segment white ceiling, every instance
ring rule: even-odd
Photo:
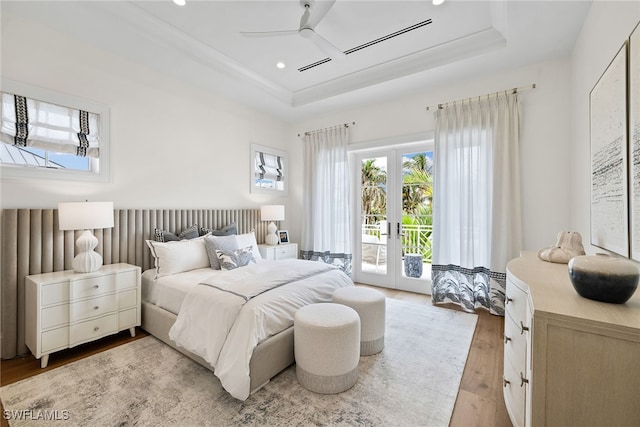
[[[381,100],[404,93],[479,75],[522,66],[569,54],[590,6],[590,1],[527,1],[521,0],[463,1],[449,0],[440,6],[433,6],[430,0],[396,1],[366,0],[338,0],[332,5],[324,0],[312,0],[310,15],[330,9],[314,30],[343,52],[427,20],[432,20],[421,27],[349,54],[342,60],[332,60],[302,72],[297,69],[328,57],[313,41],[296,34],[279,37],[252,38],[241,36],[241,31],[297,30],[304,9],[298,0],[272,1],[204,1],[188,0],[184,7],[177,6],[170,0],[158,1],[25,2],[1,1],[2,16],[17,14],[71,34],[98,46],[196,84],[204,89],[213,89],[286,120],[295,120],[336,108]],[[287,65],[283,70],[274,66],[279,60]]]

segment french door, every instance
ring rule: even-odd
[[[431,286],[431,240],[432,224],[431,217],[433,151],[429,143],[421,143],[399,148],[361,151],[355,154],[354,181],[357,218],[353,269],[355,282],[429,294]]]

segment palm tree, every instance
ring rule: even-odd
[[[422,206],[430,203],[433,195],[432,190],[432,160],[424,153],[420,153],[403,163],[403,185],[402,189],[403,195],[403,211],[407,214],[414,214]]]
[[[376,165],[376,159],[367,159],[362,162],[361,167],[362,181],[361,181],[363,220],[363,224],[376,224],[379,219],[375,216],[382,216],[386,211],[386,184],[387,178],[386,171]]]

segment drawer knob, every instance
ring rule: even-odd
[[[525,326],[524,325],[522,321],[520,321],[521,333],[521,335],[524,334],[525,331],[529,331],[529,327]]]
[[[529,382],[529,380],[524,377],[521,371],[520,373],[520,378],[521,380],[520,387],[523,387],[525,383],[528,384]]]
[[[507,388],[505,387],[510,384],[510,381],[508,380],[503,376],[503,387]]]
[[[511,342],[511,338],[509,337],[505,334],[504,335],[504,344],[507,344],[510,340]]]
[[[95,306],[94,309],[94,310],[98,310],[99,308],[99,306]]]
[[[513,299],[508,297],[505,297],[505,305],[508,305],[511,301],[512,303]]]
[[[93,286],[94,289],[98,289],[99,288],[99,284],[98,286],[97,284]]]
[[[98,325],[97,327],[96,325],[93,330],[95,331],[93,332],[97,332],[99,329]]]

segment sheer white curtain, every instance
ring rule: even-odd
[[[306,133],[304,139],[304,183],[301,252],[302,259],[320,260],[338,266],[350,275],[352,255],[350,242],[349,187],[349,171],[347,149],[349,138],[349,128],[344,125]]]
[[[504,315],[504,307],[506,276],[506,263],[519,255],[521,247],[520,172],[519,137],[521,114],[517,94],[499,94],[456,103],[436,112],[434,167],[432,303],[452,302],[459,304],[468,312],[483,306],[493,314]]]

